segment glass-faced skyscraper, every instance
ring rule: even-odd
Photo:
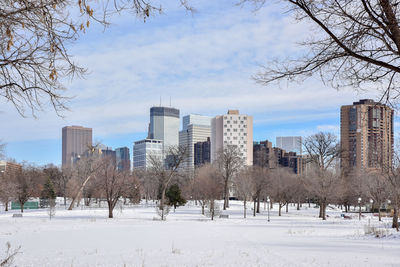
[[[150,123],[149,128],[148,139],[154,139],[163,141],[164,150],[171,146],[177,146],[179,143],[179,120],[180,115],[179,110],[174,108],[168,107],[152,107],[150,110]]]
[[[127,147],[120,147],[122,148],[117,148],[115,149],[116,155],[116,165],[118,170],[125,171],[129,171],[130,169],[131,164],[130,159],[130,155],[129,148]]]

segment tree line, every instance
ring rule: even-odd
[[[94,201],[107,201],[110,219],[113,217],[113,211],[119,201],[125,203],[139,203],[141,199],[156,202],[161,219],[164,220],[169,206],[183,205],[188,200],[192,200],[200,205],[202,214],[209,214],[212,220],[218,212],[217,200],[223,200],[223,210],[228,209],[231,195],[244,202],[243,216],[247,217],[247,205],[249,201],[253,203],[253,216],[259,213],[263,201],[266,206],[266,200],[270,199],[270,205],[276,203],[278,207],[278,215],[281,216],[283,208],[287,212],[290,204],[296,205],[298,210],[306,202],[319,205],[319,217],[325,221],[327,217],[326,210],[329,205],[337,205],[347,212],[353,206],[369,204],[373,210],[377,210],[381,221],[381,210],[389,206],[393,209],[394,213],[392,226],[398,229],[398,213],[400,198],[400,158],[395,156],[392,166],[373,171],[345,172],[340,168],[340,148],[336,135],[321,132],[305,138],[303,146],[306,152],[302,173],[297,174],[291,169],[274,165],[262,164],[250,166],[245,166],[239,151],[236,146],[228,146],[218,152],[217,160],[211,164],[206,164],[193,170],[185,169],[181,166],[187,156],[187,149],[183,147],[170,147],[167,152],[168,156],[167,165],[162,157],[150,156],[151,167],[146,170],[136,169],[132,172],[118,170],[112,158],[99,155],[95,153],[81,159],[71,168],[59,168],[53,165],[38,167],[26,164],[16,171],[6,171],[1,175],[0,190],[0,199],[7,208],[10,201],[20,202],[22,212],[24,204],[32,197],[48,198],[63,197],[65,207],[69,199],[69,209],[73,209],[82,202],[88,206]]]

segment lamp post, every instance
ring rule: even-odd
[[[266,221],[270,222],[270,199],[271,198],[267,197],[267,201],[268,213],[268,220]]]
[[[359,220],[361,220],[361,202],[362,198],[360,197],[358,198],[359,210]]]

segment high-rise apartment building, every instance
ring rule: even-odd
[[[62,165],[67,167],[71,167],[78,158],[85,153],[92,144],[92,128],[85,128],[81,126],[67,126],[62,128]]]
[[[195,143],[200,142],[206,141],[211,135],[211,117],[204,116],[200,115],[191,114],[183,117],[183,129],[179,133],[179,145],[187,147],[187,159],[183,162],[182,166],[183,168],[194,169],[194,147]]]
[[[195,143],[194,148],[194,165],[195,167],[199,167],[203,165],[211,162],[211,143],[210,138],[207,138],[207,141]]]
[[[179,143],[179,121],[180,115],[179,110],[174,108],[168,107],[152,107],[150,110],[150,121],[149,128],[148,139],[152,139],[161,140],[163,143],[164,149],[166,149],[170,146],[177,146]]]
[[[123,171],[129,171],[131,167],[130,154],[129,148],[127,147],[120,147],[122,148],[117,148],[115,149],[116,155],[116,165],[118,170]]]
[[[374,101],[370,99],[364,99],[349,105],[341,106],[341,145],[342,153],[341,164],[342,170],[347,172],[357,170],[379,169],[388,167],[392,165],[393,143],[393,110],[389,107],[383,104]]]
[[[211,161],[215,161],[217,157],[218,152],[223,150],[226,146],[236,146],[246,166],[247,165],[253,165],[253,117],[251,116],[240,114],[238,110],[229,110],[226,115],[217,116],[211,120]]]
[[[299,155],[303,154],[302,153],[302,137],[300,136],[284,136],[282,137],[276,137],[276,147],[277,147],[289,152],[295,152]]]
[[[144,139],[134,143],[133,152],[133,168],[137,168],[146,169],[150,168],[152,166],[152,162],[151,157],[160,161],[164,161],[163,148],[163,144],[162,140],[148,139]]]
[[[0,160],[0,175],[4,175],[8,173],[11,174],[15,174],[22,170],[22,165],[16,163],[3,160]]]

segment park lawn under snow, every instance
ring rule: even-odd
[[[243,219],[243,208],[241,202],[231,202],[231,208],[223,214],[229,214],[229,219],[216,218],[214,222],[201,214],[201,209],[193,203],[178,208],[174,214],[172,210],[165,221],[155,220],[156,214],[154,207],[143,204],[114,210],[115,219],[107,219],[107,208],[77,208],[72,211],[58,209],[54,218],[50,221],[46,210],[25,211],[22,218],[12,218],[13,211],[0,214],[0,247],[3,258],[6,243],[10,242],[13,248],[21,246],[20,252],[13,263],[17,266],[400,266],[400,236],[391,229],[386,230],[392,235],[384,238],[376,238],[363,232],[369,220],[371,225],[379,225],[376,217],[366,216],[359,222],[356,213],[351,221],[340,218],[340,210],[328,209],[329,220],[323,221],[317,218],[318,209],[305,206],[299,212],[292,207],[280,217],[277,216],[277,206],[271,212],[271,222],[267,222],[266,210],[253,218],[249,204],[248,219]]]

